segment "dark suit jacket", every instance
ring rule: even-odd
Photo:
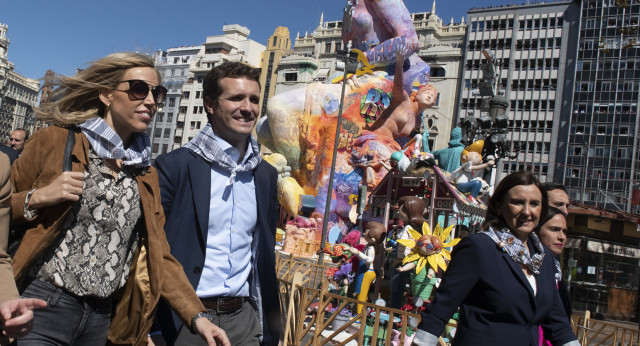
[[[172,254],[182,265],[194,289],[197,287],[204,265],[210,206],[211,166],[203,158],[186,148],[180,148],[156,158],[155,165],[159,173],[162,203],[166,218],[165,230]],[[274,345],[278,344],[281,329],[279,297],[275,268],[275,235],[279,206],[277,200],[277,171],[265,161],[261,161],[254,170],[254,179],[256,194],[258,223],[257,238],[252,240],[258,244],[253,263],[253,269],[249,278],[252,295],[256,299],[255,289],[259,287],[262,305],[256,311],[262,311],[263,344]],[[169,343],[173,343],[182,323],[166,304],[160,303],[156,320],[162,330],[163,336]],[[259,284],[253,280],[257,275]]]
[[[544,261],[536,278],[537,291],[536,295],[519,265],[506,253],[499,249],[494,241],[484,234],[474,234],[463,239],[453,250],[452,259],[432,302],[424,313],[419,328],[437,336],[441,335],[445,324],[456,310],[460,306],[460,317],[453,344],[458,345],[525,345],[538,346],[539,325],[542,325],[545,337],[555,345],[561,345],[576,339],[571,329],[569,321],[563,309],[555,282],[553,256],[549,249],[545,249]]]
[[[15,150],[12,149],[12,148],[1,143],[0,144],[0,152],[2,152],[6,154],[9,158],[10,162],[10,165],[13,165],[13,162],[19,157],[19,153]]]

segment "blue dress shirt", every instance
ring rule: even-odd
[[[199,297],[236,296],[250,296],[248,279],[252,268],[252,241],[257,222],[257,209],[253,171],[238,172],[232,184],[226,185],[231,173],[214,162],[211,166],[211,191],[205,264],[196,291]],[[219,137],[215,136],[220,148],[237,163],[240,151]],[[244,164],[253,154],[249,147],[240,165]]]

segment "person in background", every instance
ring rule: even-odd
[[[185,146],[158,157],[154,163],[159,173],[163,207],[166,217],[165,229],[172,253],[182,265],[193,287],[214,320],[225,331],[234,345],[277,345],[281,335],[279,294],[275,269],[275,236],[279,207],[277,199],[277,170],[262,158],[256,141],[251,135],[259,115],[260,84],[258,70],[239,62],[226,62],[213,68],[205,77],[203,83],[204,104],[208,119],[206,126]],[[197,345],[201,342],[189,332],[168,306],[160,304],[157,320],[163,339],[170,345]]]
[[[541,326],[545,336],[555,345],[580,346],[562,309],[555,279],[555,266],[551,251],[543,246],[533,230],[538,222],[547,216],[547,195],[538,180],[529,172],[516,172],[502,179],[489,201],[486,219],[481,232],[464,237],[453,249],[452,258],[432,301],[424,311],[414,343],[420,345],[436,345],[445,325],[459,306],[460,317],[452,345],[538,345]]]
[[[26,130],[21,128],[16,128],[10,135],[10,139],[9,143],[11,148],[21,154],[24,148],[26,141],[29,137],[27,132]]]
[[[43,300],[30,298],[20,298],[14,281],[11,260],[7,254],[7,242],[9,231],[10,205],[12,188],[10,182],[10,169],[9,158],[0,152],[0,331],[0,345],[6,344],[10,341],[6,338],[16,338],[24,336],[32,329],[33,309],[46,307],[47,303]]]
[[[568,215],[568,206],[570,202],[567,192],[564,185],[558,183],[552,182],[547,182],[542,184],[543,188],[547,191],[549,203],[549,206],[557,208],[561,211],[566,215]]]
[[[564,248],[567,238],[567,223],[566,216],[561,210],[554,207],[549,207],[549,211],[547,217],[539,223],[534,231],[538,236],[542,244],[551,250],[554,256],[556,281],[560,295],[567,317],[571,318],[572,309],[571,302],[566,285],[561,279],[562,273],[560,263],[560,256]]]
[[[72,77],[57,76],[54,102],[36,110],[39,119],[55,124],[34,134],[12,167],[11,180],[15,190],[11,200],[12,224],[22,225],[26,230],[14,257],[13,270],[17,285],[23,297],[40,298],[49,302],[47,309],[34,310],[33,331],[17,341],[19,345],[66,344],[79,345],[102,345],[107,344],[146,345],[158,301],[161,297],[176,310],[191,332],[197,333],[211,345],[230,345],[224,331],[213,324],[192,288],[179,263],[171,256],[163,229],[164,215],[161,206],[157,172],[150,164],[150,141],[145,131],[165,99],[167,91],[162,85],[152,57],[136,53],[114,53],[96,61]],[[70,162],[70,171],[63,171],[63,162]],[[68,147],[70,160],[64,159]]]
[[[1,152],[8,156],[10,163],[10,165],[13,165],[14,161],[19,157],[19,153],[10,147],[0,143],[0,152]]]

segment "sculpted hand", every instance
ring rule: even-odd
[[[12,338],[19,338],[24,336],[31,332],[33,316],[33,309],[46,307],[47,303],[43,300],[31,298],[20,298],[0,303],[0,322],[3,330],[2,335],[11,337]]]
[[[29,205],[36,209],[57,204],[66,201],[78,201],[82,194],[84,183],[83,184],[84,172],[64,172],[48,185],[35,191],[31,197]]]
[[[201,317],[196,320],[195,324],[196,330],[201,337],[206,341],[209,346],[231,346],[225,332],[220,328],[212,323],[205,317]]]

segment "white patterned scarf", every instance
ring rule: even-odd
[[[151,166],[150,153],[150,140],[146,133],[135,133],[131,134],[136,137],[133,142],[128,148],[124,148],[123,142],[119,135],[100,117],[95,117],[77,125],[81,130],[98,156],[104,159],[122,159],[125,166],[132,166],[136,168],[145,168]]]
[[[528,240],[532,243],[535,254],[531,255],[528,248],[513,234],[512,234],[507,227],[500,229],[490,226],[488,231],[478,232],[488,236],[496,243],[498,248],[505,252],[516,262],[525,265],[534,273],[539,275],[539,269],[542,264],[545,255],[543,247],[537,235],[533,232],[529,233]]]
[[[222,168],[230,172],[230,176],[226,184],[227,186],[233,184],[237,173],[253,170],[261,161],[260,151],[256,140],[251,135],[249,141],[251,150],[251,154],[248,159],[243,165],[239,165],[223,150],[219,146],[212,128],[211,124],[207,123],[206,125],[191,141],[183,146],[191,150],[203,158],[207,162],[216,164]]]

